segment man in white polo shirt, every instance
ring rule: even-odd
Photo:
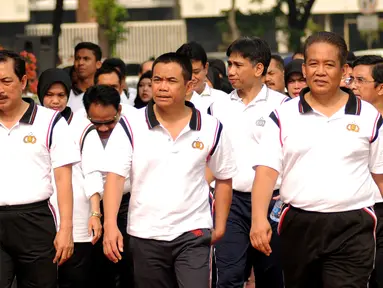
[[[92,86],[94,82],[94,76],[97,70],[101,67],[102,63],[101,64],[102,53],[101,48],[96,44],[89,42],[82,42],[77,44],[74,50],[75,59],[74,60],[74,68],[77,78],[77,82],[73,84],[71,92],[69,96],[68,102],[68,106],[75,112],[83,108],[83,103],[82,101],[84,93],[86,89]]]
[[[97,85],[88,89],[84,95],[84,105],[87,117],[93,124],[96,128],[104,148],[108,146],[109,139],[112,132],[117,124],[121,119],[123,111],[122,104],[120,104],[120,95],[118,91],[115,87],[108,85]],[[91,286],[95,288],[116,287],[116,278],[122,287],[134,287],[132,256],[128,248],[122,253],[122,259],[116,265],[108,260],[104,255],[101,241],[95,245],[93,252],[93,271],[96,275],[93,279]],[[131,187],[129,177],[127,177],[124,186],[122,199],[121,199],[117,216],[117,225],[123,236],[124,246],[129,246],[129,236],[127,233],[127,220]],[[129,116],[137,110],[128,104],[124,104],[125,110]],[[96,82],[106,80],[96,76]],[[106,175],[103,175],[104,181]],[[102,206],[101,211],[103,214]]]
[[[267,87],[262,81],[262,77],[266,74],[271,57],[270,48],[266,42],[258,38],[240,38],[231,44],[227,51],[228,61],[228,74],[230,82],[235,89],[229,96],[230,101],[213,103],[209,110],[210,114],[218,118],[224,125],[232,142],[236,157],[238,172],[233,179],[233,199],[227,225],[226,235],[215,247],[216,263],[218,276],[217,287],[222,288],[231,288],[242,287],[248,276],[246,270],[247,265],[254,267],[255,278],[257,279],[257,287],[283,287],[283,278],[280,263],[279,240],[277,234],[273,237],[272,242],[275,252],[271,257],[266,257],[251,247],[249,235],[251,226],[251,191],[254,174],[252,167],[252,147],[248,145],[253,141],[260,142],[266,121],[271,111],[289,99],[288,97]],[[275,231],[278,223],[269,219]],[[278,196],[279,185],[275,186],[274,196]],[[271,200],[269,210],[273,208],[275,201]]]
[[[383,111],[383,83],[382,72],[383,59],[381,56],[373,55],[366,55],[358,58],[353,64],[353,71],[350,77],[351,81],[350,85],[355,95],[359,96],[363,100],[368,102],[374,106],[382,115]],[[370,283],[370,288],[383,287],[383,198],[378,188],[375,185],[375,201],[374,210],[377,216],[378,224],[377,223],[376,242],[376,247],[375,268],[371,276]],[[376,64],[382,64],[379,66]]]
[[[376,217],[372,208],[374,204],[373,177],[381,192],[383,191],[382,116],[372,105],[359,99],[348,89],[341,90],[339,86],[346,67],[347,46],[343,38],[333,32],[319,32],[309,37],[305,42],[303,72],[307,80],[308,87],[303,90],[300,96],[286,103],[271,113],[260,146],[253,146],[256,151],[256,175],[252,192],[252,202],[253,206],[251,240],[254,247],[269,256],[272,252],[269,243],[272,232],[267,218],[267,208],[279,173],[283,176],[280,191],[281,199],[288,205],[282,210],[278,229],[281,241],[285,288],[296,287],[366,287],[373,267],[375,252],[375,239]]]
[[[177,51],[178,54],[183,55],[187,57],[191,60],[193,69],[192,84],[193,82],[193,92],[188,94],[186,99],[194,104],[196,108],[205,113],[212,103],[218,100],[227,99],[229,95],[220,90],[214,89],[208,86],[207,81],[207,77],[209,65],[207,61],[207,55],[203,47],[199,44],[195,42],[188,42],[190,43],[183,44]]]
[[[0,53],[0,138],[1,148],[0,183],[1,187],[0,208],[0,287],[10,287],[16,274],[19,287],[57,288],[57,263],[62,264],[73,254],[72,221],[72,164],[80,160],[79,150],[75,145],[67,124],[58,111],[50,110],[35,104],[32,99],[22,99],[21,96],[27,82],[25,63],[17,53],[4,50]],[[57,189],[60,214],[60,227],[56,235],[55,218],[55,212],[49,208],[48,200],[54,191],[51,182],[51,172],[53,168]]]
[[[131,245],[134,263],[135,283],[137,288],[152,287],[196,287],[205,288],[209,287],[209,264],[210,244],[216,242],[224,235],[227,217],[231,201],[231,180],[236,171],[231,145],[220,122],[207,114],[201,113],[189,102],[185,101],[185,95],[192,90],[191,78],[192,68],[189,58],[173,53],[168,53],[157,58],[153,65],[153,101],[135,117],[124,117],[124,122],[117,126],[111,135],[106,151],[108,161],[106,167],[108,173],[105,188],[104,206],[105,218],[104,252],[113,261],[117,261],[123,248],[120,234],[116,225],[116,215],[125,177],[130,173],[132,182],[132,192],[128,222],[128,232],[131,236]],[[205,179],[205,170],[206,164],[216,177],[216,206],[215,229],[211,233],[212,223],[209,202],[209,187]]]

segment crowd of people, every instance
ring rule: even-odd
[[[22,95],[27,83],[24,60],[14,51],[0,50],[0,132],[2,152],[0,207],[0,288],[86,288],[197,288],[243,288],[253,274],[256,288],[383,287],[383,118],[383,57],[371,55],[355,57],[341,36],[331,32],[319,32],[308,37],[302,50],[288,59],[272,53],[267,42],[257,37],[240,37],[227,48],[227,66],[220,59],[208,59],[204,48],[196,42],[185,43],[178,49],[141,64],[137,87],[128,87],[125,80],[126,64],[119,58],[103,59],[99,45],[87,42],[79,43],[74,50],[74,65],[63,69],[54,68],[41,72],[38,85],[38,103]]]

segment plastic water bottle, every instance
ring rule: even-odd
[[[270,214],[270,217],[273,221],[278,222],[280,221],[280,217],[282,209],[283,203],[279,198],[275,203],[273,208]]]

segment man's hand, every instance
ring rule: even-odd
[[[116,224],[105,224],[104,226],[104,230],[103,247],[104,253],[107,257],[110,260],[115,263],[122,259],[120,252],[123,252],[123,237]]]
[[[219,231],[214,229],[212,230],[211,245],[217,244],[216,243],[223,238],[225,231]]]
[[[72,228],[64,228],[59,230],[55,237],[54,244],[56,250],[56,254],[53,263],[58,263],[59,266],[63,264],[65,262],[72,256],[74,249],[74,245],[72,232]]]
[[[254,248],[268,256],[272,253],[272,251],[269,242],[270,244],[272,233],[272,229],[269,222],[268,222],[267,218],[266,218],[255,221],[253,219],[252,227],[251,225],[250,237],[251,243]]]
[[[95,216],[91,216],[89,219],[88,224],[88,232],[90,237],[93,233],[93,237],[91,243],[94,245],[100,238],[102,234],[102,227],[100,218]]]

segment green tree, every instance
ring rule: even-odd
[[[119,41],[122,40],[125,33],[128,32],[124,26],[124,23],[127,19],[128,15],[126,9],[122,5],[118,4],[116,0],[92,0],[92,6],[95,17],[99,27],[98,31],[99,43],[105,57],[110,57],[116,55],[116,46]]]
[[[290,51],[294,51],[298,50],[301,46],[301,39],[305,34],[305,30],[311,16],[311,11],[315,0],[277,0],[273,12],[274,16],[277,20],[277,29],[285,32],[288,36],[288,46]],[[282,4],[286,4],[288,8],[288,12],[285,14],[282,9]],[[262,0],[251,0],[251,2],[262,2]]]

